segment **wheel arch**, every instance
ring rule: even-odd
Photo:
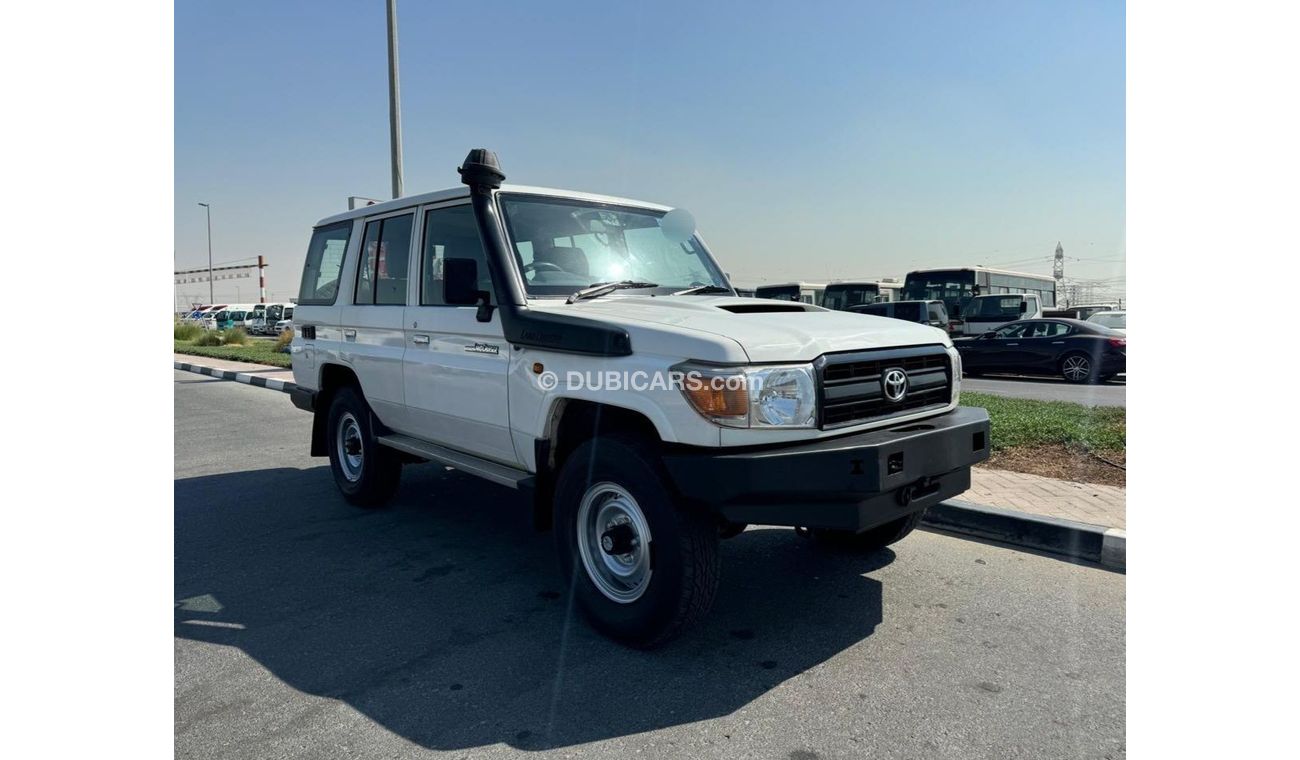
[[[363,395],[358,377],[350,367],[334,363],[323,363],[320,368],[318,380],[318,390],[315,397],[310,449],[310,456],[328,456],[327,432],[329,411],[335,394],[340,388],[351,387]]]
[[[581,443],[595,437],[613,432],[630,433],[655,445],[662,443],[662,437],[651,418],[639,410],[588,400],[562,397],[557,399],[546,418],[539,437],[534,440],[534,458],[536,469],[536,486],[534,494],[534,526],[540,530],[549,529],[552,523],[554,491],[557,476],[567,458]]]

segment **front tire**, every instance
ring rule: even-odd
[[[392,498],[400,484],[401,462],[396,452],[380,445],[375,432],[375,419],[360,393],[350,386],[337,390],[330,407],[327,431],[328,451],[331,468],[336,484],[346,500],[353,505],[365,507],[381,506]]]
[[[926,511],[925,509],[860,533],[822,529],[812,530],[813,537],[827,546],[857,552],[874,552],[900,541],[909,535],[921,522]]]
[[[616,640],[638,648],[652,648],[666,643],[705,614],[715,598],[719,578],[718,527],[709,515],[676,502],[657,457],[643,442],[629,437],[613,436],[594,439],[579,446],[565,461],[557,480],[555,533],[561,570],[581,610],[596,629]]]

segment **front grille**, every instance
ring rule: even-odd
[[[882,420],[931,408],[941,408],[950,402],[952,387],[952,368],[949,356],[942,346],[918,346],[906,348],[824,355],[817,360],[820,427],[826,429]],[[890,401],[885,394],[884,374],[894,368],[900,369],[907,375],[907,392],[900,401]]]

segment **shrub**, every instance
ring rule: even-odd
[[[227,331],[223,335],[225,345],[242,345],[248,343],[248,335],[244,328],[240,326]]]
[[[223,345],[222,335],[218,331],[210,330],[204,330],[200,336],[193,343],[198,346],[219,346]]]
[[[275,343],[275,351],[280,352],[287,352],[289,346],[294,336],[294,330],[291,328],[280,333],[280,334]]]
[[[199,337],[203,331],[199,325],[192,323],[185,323],[177,322],[174,326],[174,339],[179,340],[192,341]]]

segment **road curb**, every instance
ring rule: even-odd
[[[1119,529],[1005,509],[958,500],[950,500],[930,507],[922,524],[947,532],[987,539],[1077,559],[1095,562],[1110,569],[1124,571],[1126,555],[1126,532]]]
[[[1126,532],[1122,530],[983,505],[957,500],[949,500],[929,508],[922,524],[950,533],[987,539],[1064,556],[1098,563],[1107,568],[1124,571],[1126,555]],[[175,361],[173,368],[288,393],[297,386],[292,382],[265,378],[256,375],[184,362]]]
[[[174,369],[206,375],[226,380],[231,380],[255,386],[262,387],[287,393],[297,387],[293,382],[275,379],[270,379],[256,375],[229,370],[225,370],[184,362],[174,361]]]

